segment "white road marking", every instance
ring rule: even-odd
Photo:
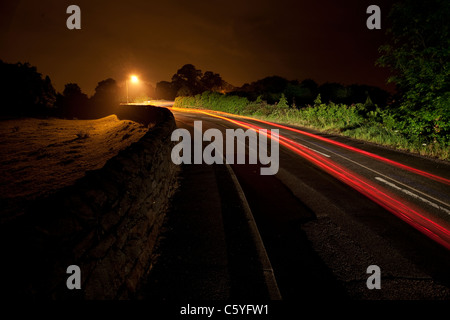
[[[401,182],[382,173],[376,170],[370,168],[341,154],[334,152],[323,147],[321,148],[323,148],[339,157],[340,157],[361,167],[366,169],[367,170],[371,171],[377,175],[378,175],[395,182],[418,193],[431,199],[447,207],[450,207],[450,204],[447,203],[443,201],[425,193]],[[442,209],[448,213],[450,212],[449,210],[444,209]],[[442,208],[442,206],[439,207]]]
[[[307,148],[308,149],[320,154],[326,157],[330,158],[331,156],[316,150],[312,148],[311,148],[299,143],[301,145]]]
[[[406,194],[410,196],[420,200],[430,205],[435,208],[439,209],[445,212],[450,215],[450,210],[448,210],[437,204],[419,196],[414,193],[413,193],[408,190],[402,188],[392,183],[387,181],[380,177],[375,177],[375,179],[388,185],[397,190],[401,191]]]
[[[332,157],[329,155],[312,148],[309,147],[303,143],[301,143],[297,140],[303,140],[301,141],[305,142],[309,144],[312,144],[318,147],[326,150],[329,151],[331,151],[324,147],[320,145],[319,145],[307,140],[299,138],[297,135],[292,134],[288,132],[287,134],[285,133],[284,135],[296,143],[306,148],[322,155],[328,158]]]

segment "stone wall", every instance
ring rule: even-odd
[[[178,167],[172,163],[170,156],[173,143],[170,139],[172,132],[176,127],[172,113],[164,108],[133,106],[125,109],[117,117],[154,125],[144,137],[108,161],[102,169],[88,172],[72,186],[60,190],[50,197],[38,201],[22,216],[1,226],[2,270],[2,295],[10,298],[21,297],[36,299],[124,299],[130,298],[150,269],[152,262],[151,258],[157,235],[168,208],[170,198],[176,190]],[[81,290],[69,290],[65,284],[69,276],[67,269],[72,264],[81,268]]]

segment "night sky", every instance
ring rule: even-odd
[[[86,94],[91,95],[99,81],[112,77],[121,85],[129,74],[135,73],[144,81],[154,86],[158,82],[164,80],[170,81],[173,74],[185,64],[190,63],[202,71],[214,71],[231,84],[237,86],[274,75],[282,76],[290,80],[311,78],[320,84],[327,82],[353,83],[373,85],[385,88],[388,71],[373,64],[379,55],[378,47],[385,42],[386,18],[389,11],[389,1],[344,0],[287,1],[283,0],[257,1],[236,0],[220,1],[175,0],[79,1],[44,0],[2,1],[0,9],[0,59],[8,63],[27,62],[37,67],[39,72],[50,77],[56,90],[62,92],[66,83],[77,83]],[[368,30],[366,26],[367,14],[366,9],[371,3],[381,7],[382,30]],[[81,9],[81,30],[70,30],[66,28],[67,6],[77,4]]]

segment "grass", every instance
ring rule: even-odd
[[[44,122],[38,119],[30,118],[7,120],[0,121],[0,142],[2,153],[0,161],[0,200],[21,198],[32,199],[49,194],[55,190],[71,184],[78,179],[84,176],[85,172],[101,168],[108,160],[116,155],[122,150],[139,139],[149,130],[138,123],[126,120],[120,120],[114,115],[99,119],[91,120],[77,120],[49,119]]]

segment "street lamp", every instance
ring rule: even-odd
[[[130,78],[131,82],[134,83],[138,83],[138,81],[139,81],[137,76],[133,75]],[[126,79],[126,83],[127,97],[127,104],[129,103],[128,88],[128,79]]]

